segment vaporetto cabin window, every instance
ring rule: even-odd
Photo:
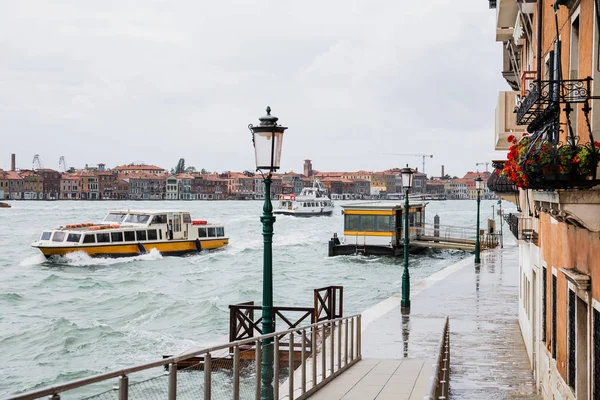
[[[94,243],[96,242],[94,234],[86,234],[83,239],[83,243]]]
[[[345,217],[345,222],[344,231],[351,231],[386,232],[394,232],[394,220],[393,216],[383,215],[368,215],[346,214]]]
[[[125,231],[124,234],[125,241],[135,241],[135,232],[133,231]]]
[[[153,229],[154,230],[148,230],[147,233],[147,240],[157,240],[157,231]]]
[[[138,241],[143,241],[147,240],[146,231],[144,230],[138,230],[140,231],[136,231],[136,237]]]
[[[116,242],[122,242],[123,240],[123,232],[111,232],[111,239],[113,243]]]
[[[66,235],[66,233],[61,231],[55,231],[52,237],[52,241],[55,242],[63,242]]]
[[[41,236],[41,239],[39,240],[50,240],[51,236],[51,232],[43,232]]]
[[[98,233],[97,235],[96,233],[97,242],[100,243],[109,243],[110,241],[110,234],[108,233]]]
[[[80,241],[81,235],[82,234],[70,233],[67,237],[67,242],[73,242],[77,243]]]
[[[154,216],[151,224],[166,224],[167,222],[167,215],[165,214],[163,215],[156,215]]]

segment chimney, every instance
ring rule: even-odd
[[[16,169],[16,156],[13,152],[11,155],[11,171],[15,171]]]
[[[445,176],[444,169],[444,165],[442,165],[441,168],[441,177],[443,178]]]

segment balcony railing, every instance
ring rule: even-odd
[[[539,236],[533,225],[533,219],[530,217],[520,217],[519,214],[510,213],[503,215],[506,221],[512,234],[514,235],[515,239],[533,243],[537,245]]]
[[[517,187],[509,181],[507,177],[501,174],[504,166],[504,161],[493,161],[492,163],[495,168],[495,170],[488,179],[487,186],[490,190],[496,193],[517,193],[518,191]]]
[[[549,113],[558,113],[557,104],[562,103],[584,103],[589,100],[590,96],[591,76],[584,79],[556,80],[531,81],[528,87],[524,88],[526,93],[516,109],[517,117],[517,123],[521,125],[529,125],[541,117]]]

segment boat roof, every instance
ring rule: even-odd
[[[390,210],[403,209],[404,205],[404,202],[392,201],[376,201],[372,202],[365,202],[348,204],[340,205],[345,210]],[[421,201],[411,201],[409,198],[409,206],[413,207],[416,206],[420,206],[424,207],[429,203]]]
[[[185,210],[163,209],[164,210],[158,209],[154,209],[152,210],[110,210],[109,213],[113,213],[134,214],[149,214],[154,215],[158,214],[177,213],[190,213],[190,211]]]

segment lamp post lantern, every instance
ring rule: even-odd
[[[475,254],[475,261],[474,259],[475,264],[480,264],[481,260],[480,259],[480,200],[482,188],[482,179],[479,175],[475,180],[476,189],[477,195],[477,222],[476,227],[477,231],[476,231]]]
[[[263,213],[260,219],[263,225],[263,290],[262,313],[262,335],[274,333],[273,305],[272,256],[272,243],[274,218],[270,190],[272,173],[280,168],[281,149],[284,131],[288,128],[277,124],[278,118],[271,115],[271,108],[267,107],[267,114],[259,119],[259,126],[247,125],[252,134],[252,138],[255,150],[256,169],[268,173],[264,176],[265,196],[263,208]],[[262,359],[261,364],[261,400],[273,400],[273,346],[272,339],[264,339],[261,344]]]
[[[401,170],[402,186],[405,191],[405,198],[404,215],[405,219],[404,232],[404,267],[402,279],[402,291],[401,308],[408,309],[410,308],[410,279],[408,267],[409,239],[409,191],[412,186],[413,171],[407,166]]]

